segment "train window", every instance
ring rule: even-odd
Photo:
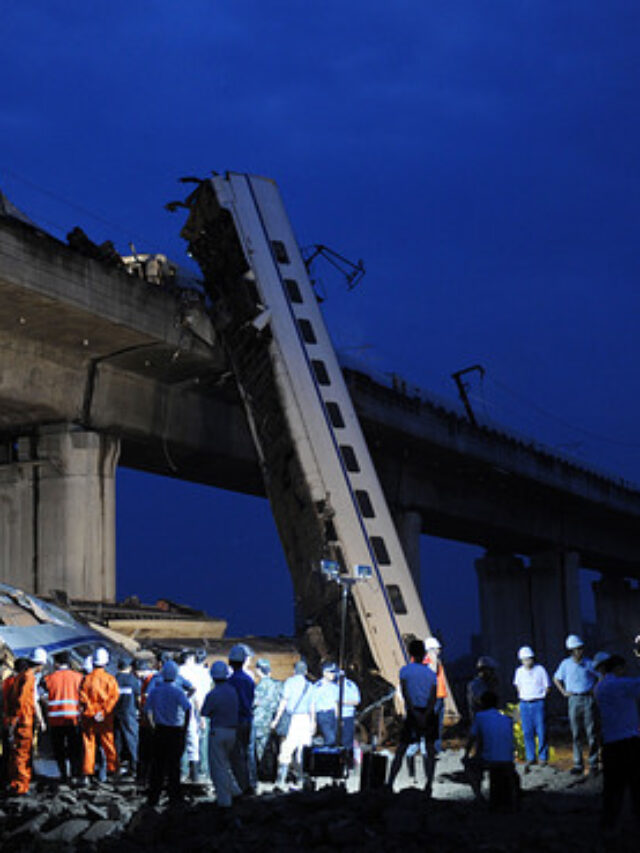
[[[360,467],[354,451],[352,447],[348,445],[340,445],[343,461],[347,471],[356,473],[360,471]]]
[[[274,255],[277,262],[281,264],[286,264],[291,263],[285,246],[283,242],[276,240],[272,240],[272,246]]]
[[[401,592],[399,586],[392,584],[386,586],[387,591],[392,608],[396,614],[402,615],[407,613],[407,609]]]
[[[362,515],[366,518],[372,518],[376,516],[367,491],[361,490],[356,490],[355,493]]]
[[[320,385],[327,386],[331,384],[329,376],[324,362],[320,360],[312,360],[312,364],[317,380]]]
[[[299,328],[303,339],[307,344],[315,344],[317,341],[313,327],[309,320],[305,319],[298,319]]]
[[[383,538],[379,536],[371,536],[370,540],[376,559],[379,565],[390,565],[391,561]]]
[[[296,280],[290,279],[285,279],[284,283],[286,287],[289,299],[293,303],[302,303],[303,301],[302,295],[298,284]]]
[[[327,402],[326,407],[329,418],[334,428],[344,428],[345,425],[340,408],[338,404],[334,402]]]

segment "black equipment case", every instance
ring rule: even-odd
[[[302,763],[303,773],[313,778],[320,777],[329,777],[335,779],[345,779],[348,773],[350,751],[344,747],[308,746],[303,749],[302,756]]]
[[[382,787],[386,784],[388,757],[385,754],[371,751],[367,751],[362,753],[362,759],[360,781],[360,791],[376,789]]]

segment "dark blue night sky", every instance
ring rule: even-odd
[[[327,271],[326,319],[338,349],[374,372],[403,375],[407,381],[453,399],[451,372],[480,361],[488,371],[484,383],[473,382],[473,404],[481,413],[587,462],[632,480],[640,480],[637,355],[640,185],[639,40],[640,11],[636,2],[522,0],[429,2],[217,0],[112,0],[87,4],[36,0],[1,5],[0,189],[40,224],[61,238],[77,223],[96,241],[112,238],[123,254],[132,240],[139,251],[163,251],[181,261],[180,218],[164,212],[164,203],[184,194],[177,177],[228,169],[269,175],[278,182],[301,245],[321,242],[367,265],[366,279],[351,293]],[[267,504],[261,501],[120,470],[118,477],[118,595],[136,593],[148,600],[161,593],[229,618],[231,632],[275,633],[291,631],[290,584]],[[464,651],[477,621],[473,560],[481,551],[422,538],[428,616],[454,652]],[[464,582],[469,595],[452,597]]]

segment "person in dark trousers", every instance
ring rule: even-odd
[[[489,771],[490,779],[490,808],[495,811],[508,812],[515,811],[518,805],[519,793],[519,778],[515,770],[514,761],[513,722],[509,716],[500,713],[497,708],[497,695],[487,690],[481,697],[480,706],[474,715],[463,759],[463,765],[467,779],[473,790],[477,801],[482,802],[484,798],[481,791],[482,779],[485,771]]]
[[[312,702],[315,712],[317,731],[321,737],[325,746],[330,747],[335,746],[337,735],[337,723],[339,696],[339,686],[337,682],[338,668],[333,662],[325,662],[322,666],[322,678],[312,687]]]
[[[621,811],[627,789],[630,793],[637,826],[640,830],[640,716],[638,704],[640,700],[640,678],[625,677],[625,660],[617,655],[612,655],[598,665],[598,672],[604,675],[594,689],[595,700],[599,711],[603,744],[602,751],[603,789],[602,808],[602,828],[605,833],[614,834],[618,828]]]
[[[212,666],[210,671],[215,687],[206,695],[202,709],[202,715],[210,720],[209,739],[209,764],[212,782],[215,789],[217,805],[221,808],[229,808],[232,804],[233,797],[240,795],[241,791],[237,783],[231,768],[231,757],[237,729],[239,705],[238,694],[230,684],[228,678],[229,674],[227,664],[223,661],[216,661]]]
[[[169,801],[173,804],[181,802],[180,775],[180,762],[185,743],[186,734],[191,708],[190,703],[183,689],[175,684],[178,673],[178,665],[173,661],[167,661],[162,668],[162,678],[149,693],[146,701],[145,712],[150,723],[153,728],[152,755],[148,804],[154,806],[158,804],[166,776]]]
[[[83,675],[70,668],[70,655],[66,652],[60,652],[55,659],[55,671],[42,678],[42,685],[44,689],[46,710],[53,752],[59,770],[61,781],[66,782],[70,776],[78,780],[81,776],[82,744],[80,725],[80,708],[79,695]]]
[[[250,782],[249,749],[252,723],[255,682],[243,669],[247,654],[245,646],[239,644],[232,647],[229,653],[229,665],[233,672],[229,679],[229,683],[237,692],[239,704],[238,725],[236,732],[236,737],[231,756],[231,763],[234,775],[243,794],[254,792]]]
[[[141,688],[140,701],[139,731],[136,780],[139,786],[146,787],[149,783],[152,754],[153,731],[145,712],[145,707],[148,690],[156,673],[156,660],[150,661],[143,659],[137,659],[134,663],[134,671],[140,683]]]
[[[137,771],[139,732],[138,712],[141,692],[141,685],[139,679],[133,674],[130,661],[121,658],[118,662],[118,670],[116,677],[120,691],[114,714],[114,727],[115,743],[121,764],[126,755],[128,762],[129,773],[135,777]]]
[[[467,685],[466,694],[468,713],[472,722],[476,712],[481,708],[483,693],[490,692],[499,697],[499,685],[497,672],[498,668],[498,664],[494,659],[487,655],[481,655],[476,662],[476,675]]]
[[[435,672],[424,662],[425,648],[422,640],[412,640],[408,648],[410,662],[400,669],[399,676],[401,693],[405,704],[406,714],[397,749],[391,767],[387,785],[391,790],[402,763],[403,759],[410,744],[424,742],[423,762],[426,779],[425,791],[430,795],[435,771],[435,742],[438,736],[438,721],[434,712],[437,681]]]

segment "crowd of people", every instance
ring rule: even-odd
[[[18,658],[2,675],[2,781],[9,795],[28,795],[32,779],[33,757],[38,738],[48,731],[60,781],[86,787],[94,780],[107,780],[124,775],[132,776],[148,793],[148,804],[156,806],[165,786],[170,802],[180,801],[183,778],[195,782],[211,780],[219,807],[228,808],[235,797],[256,792],[258,780],[275,782],[282,791],[293,775],[293,782],[302,781],[302,750],[313,742],[330,747],[340,744],[353,750],[356,708],[360,702],[360,692],[354,681],[342,674],[333,662],[325,662],[318,682],[309,681],[305,662],[297,661],[293,675],[282,683],[272,678],[270,660],[260,657],[253,668],[251,651],[244,643],[232,646],[227,661],[218,660],[208,667],[204,650],[185,650],[175,657],[166,653],[157,658],[110,660],[107,648],[97,648],[80,670],[65,651],[48,658],[44,649],[36,648],[28,658]]]
[[[581,776],[585,773],[585,745],[590,776],[603,775],[603,828],[613,832],[618,822],[626,791],[630,792],[635,816],[640,823],[640,679],[625,676],[625,659],[618,655],[599,651],[592,659],[586,656],[583,640],[573,633],[566,638],[567,656],[561,660],[551,679],[544,666],[536,662],[534,650],[528,644],[517,651],[518,664],[513,677],[513,687],[517,695],[525,755],[524,772],[529,772],[535,764],[544,766],[550,761],[546,704],[553,684],[566,700],[573,748],[572,775]],[[500,691],[497,661],[483,655],[477,662],[477,673],[467,686],[466,696],[470,728],[463,759],[464,771],[477,799],[482,799],[482,778],[486,771],[490,774],[492,803],[497,807],[509,809],[517,806],[519,778],[515,771],[514,719],[498,710]],[[434,665],[434,638],[428,638],[426,644],[416,639],[408,647],[410,662],[400,670],[399,680],[406,711],[403,729],[391,768],[388,784],[392,786],[403,759],[410,749],[422,751],[425,765],[426,791],[431,792],[441,732],[441,694]]]
[[[128,773],[147,791],[149,805],[157,805],[165,786],[170,802],[180,801],[182,780],[211,781],[219,808],[229,808],[236,797],[256,792],[258,781],[272,782],[280,792],[304,780],[303,751],[314,743],[353,756],[356,710],[362,699],[356,682],[329,660],[322,665],[322,677],[312,682],[303,659],[295,663],[293,674],[283,682],[273,679],[269,659],[259,658],[252,667],[252,651],[244,643],[232,646],[226,660],[216,660],[209,668],[204,650],[185,650],[178,655],[110,661],[107,649],[98,647],[80,672],[64,651],[49,659],[44,649],[36,648],[28,658],[18,658],[2,677],[2,781],[9,794],[20,796],[30,792],[35,739],[48,729],[60,780],[82,786]],[[530,646],[519,648],[512,686],[517,695],[525,754],[524,773],[550,762],[546,704],[553,684],[566,699],[573,746],[572,775],[585,774],[585,745],[590,775],[603,774],[603,825],[615,827],[627,788],[631,793],[635,813],[640,821],[640,678],[626,678],[623,658],[603,652],[587,658],[582,640],[573,633],[566,640],[567,654],[550,677]],[[408,646],[409,662],[399,671],[399,688],[405,709],[404,720],[386,784],[391,790],[405,758],[413,776],[417,754],[423,758],[426,794],[431,794],[442,734],[447,687],[438,639],[429,636],[425,642],[415,639]],[[519,785],[514,763],[514,720],[498,710],[501,695],[497,661],[482,655],[466,691],[470,727],[463,760],[466,777],[478,799],[482,798],[482,777],[488,770],[495,804],[516,806]]]

